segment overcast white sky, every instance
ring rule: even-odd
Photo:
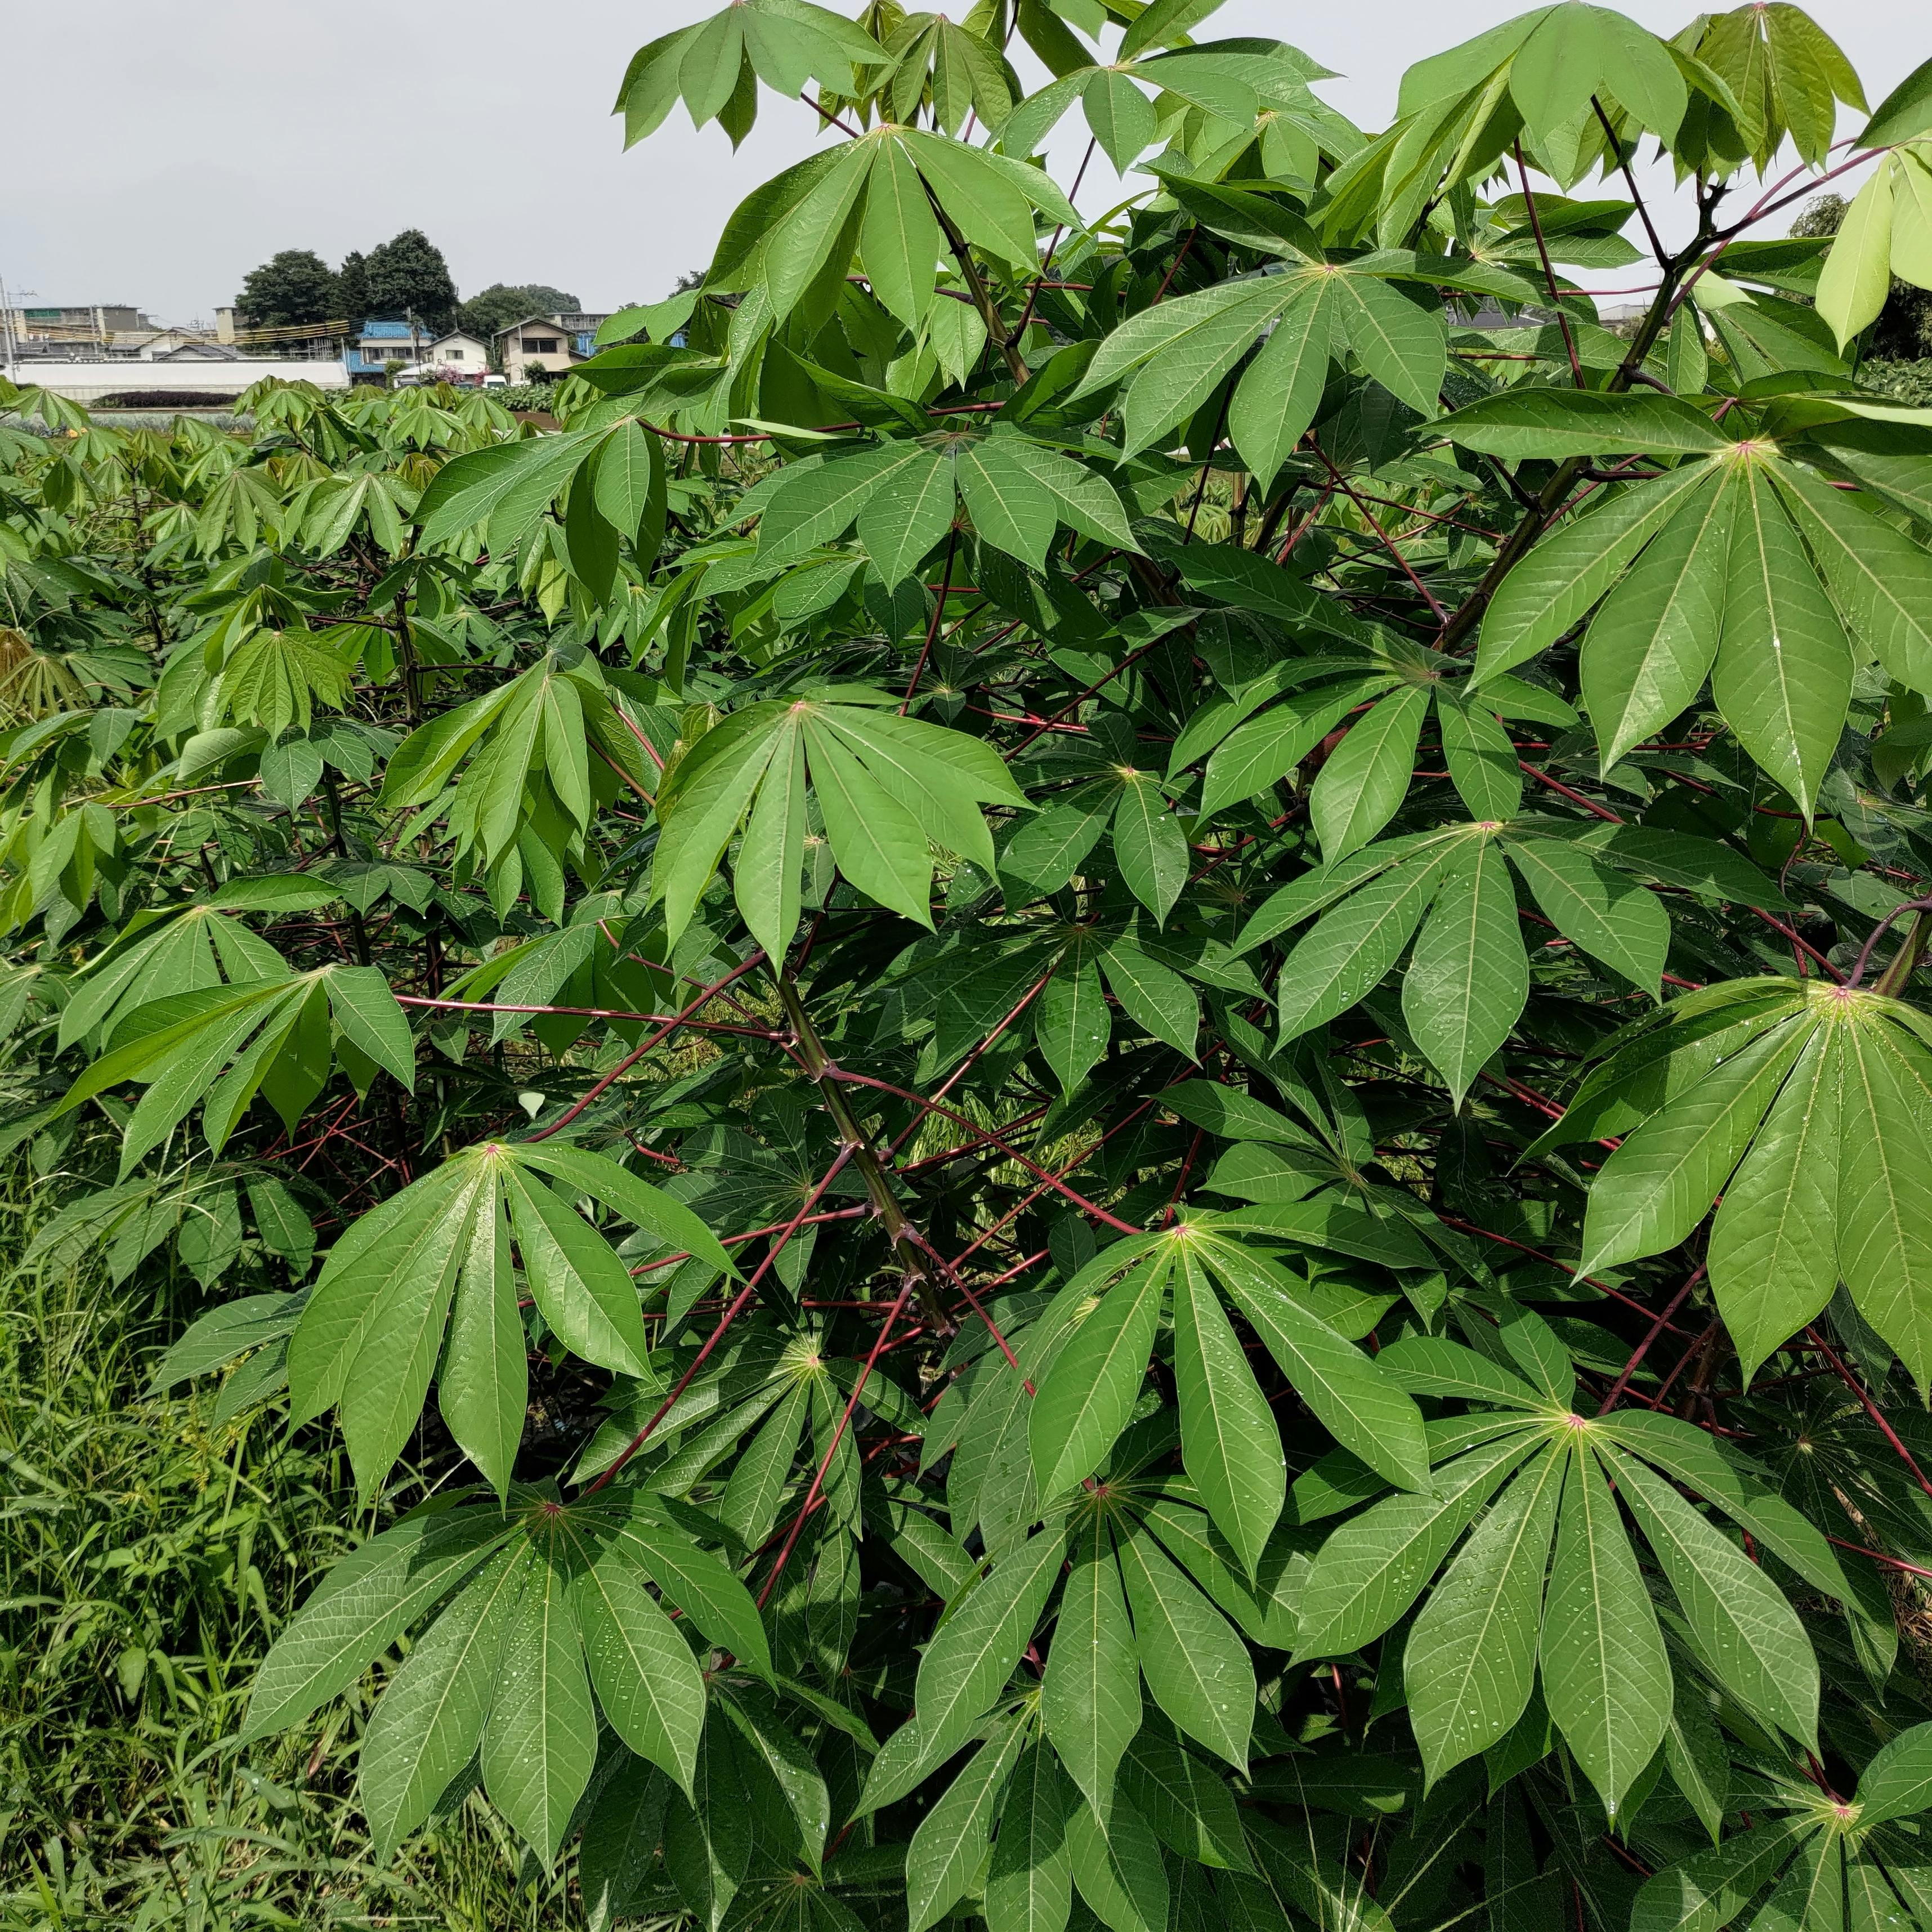
[[[764,96],[758,127],[736,155],[716,125],[695,133],[682,112],[628,156],[609,109],[628,56],[640,43],[715,10],[718,0],[462,1],[458,6],[314,0],[200,0],[193,6],[157,6],[152,0],[93,0],[1,10],[9,86],[0,124],[0,280],[52,303],[130,302],[173,322],[212,316],[250,267],[281,248],[312,248],[332,262],[414,225],[442,247],[464,294],[496,281],[551,283],[598,309],[663,296],[682,270],[707,261],[722,223],[742,194],[811,148],[816,124],[808,108]],[[1387,119],[1401,68],[1523,10],[1520,0],[1360,0],[1312,6],[1272,0],[1229,0],[1203,33],[1264,34],[1291,40],[1340,74],[1321,92],[1366,127]],[[1921,0],[1816,0],[1814,14],[1844,46],[1875,102],[1932,49],[1932,16]],[[1675,32],[1694,10],[1690,0],[1625,0],[1626,10],[1659,32]],[[1083,206],[1104,208],[1114,184],[1090,178]]]

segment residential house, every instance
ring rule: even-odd
[[[573,312],[527,316],[498,332],[494,340],[501,368],[513,384],[563,374],[576,362],[595,354],[594,338],[608,315],[593,313]]]
[[[565,372],[582,356],[573,338],[554,317],[532,314],[496,332],[494,340],[500,366],[512,385],[548,378]]]
[[[428,346],[422,359],[437,368],[446,367],[458,374],[479,379],[488,369],[489,347],[483,339],[462,331],[454,331],[437,338]]]
[[[390,318],[367,319],[350,344],[344,359],[351,380],[371,381],[380,380],[388,362],[410,364],[421,361],[432,336],[422,323]]]
[[[167,335],[142,348],[138,360],[159,362],[235,362],[242,359],[236,346],[169,332]]]
[[[235,360],[239,353],[232,344],[223,344],[203,331],[192,328],[154,328],[117,332],[109,352],[115,358],[127,357],[145,362],[171,359]]]
[[[597,331],[610,317],[608,313],[574,312],[559,314],[551,318],[572,338],[578,355],[587,358],[595,352],[595,337]]]

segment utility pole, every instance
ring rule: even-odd
[[[9,382],[17,381],[17,344],[14,321],[14,303],[17,296],[35,292],[28,290],[10,295],[3,278],[0,278],[0,356],[4,356],[4,373]]]

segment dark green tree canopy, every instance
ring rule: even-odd
[[[364,266],[368,310],[373,315],[400,316],[412,312],[432,328],[442,330],[454,320],[458,304],[456,290],[443,256],[420,230],[408,229],[369,250]]]
[[[544,284],[494,284],[461,303],[456,313],[458,325],[488,340],[498,332],[527,316],[579,311],[581,307],[578,296]]]
[[[371,310],[365,256],[357,250],[345,254],[336,278],[342,314],[353,326],[358,326],[369,317]]]
[[[1314,52],[1215,28],[1214,0],[986,0],[949,15],[742,0],[642,47],[618,100],[633,142],[678,112],[738,144],[765,110],[793,117],[796,158],[745,196],[698,284],[615,316],[538,419],[478,392],[256,388],[244,430],[121,428],[39,390],[0,389],[0,1036],[10,1043],[1,1132],[60,1201],[30,1263],[182,1269],[210,1298],[157,1375],[221,1378],[218,1421],[340,1442],[358,1494],[351,1548],[276,1634],[233,1744],[238,1772],[280,1792],[350,1762],[376,1861],[460,1804],[568,1886],[573,1922],[736,1932],[1932,1932],[1932,1714],[1922,1606],[1932,1541],[1932,419],[1862,380],[1894,281],[1932,287],[1932,60],[1873,108],[1826,27],[1783,0],[1694,17],[1671,39],[1582,0],[1540,7],[1406,68],[1386,128],[1352,125]],[[412,230],[367,263],[374,308],[454,306],[440,256]],[[1836,185],[1850,197],[1832,235],[1788,233],[1800,202]],[[1129,184],[1111,211],[1070,198],[1097,153]]]
[[[341,319],[344,292],[338,278],[320,256],[308,250],[281,250],[247,276],[236,299],[236,309],[256,327],[271,328]]]

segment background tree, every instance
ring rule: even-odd
[[[370,314],[370,296],[366,259],[361,251],[351,251],[344,256],[338,277],[338,300],[341,306],[341,313],[354,326],[359,327]]]
[[[412,312],[430,329],[440,331],[449,326],[457,308],[457,292],[443,255],[419,229],[406,229],[368,252],[365,267],[368,308],[373,315],[399,317]]]
[[[578,296],[544,284],[507,284],[499,282],[461,302],[456,313],[457,325],[488,341],[500,330],[530,315],[576,311],[582,307]]]
[[[308,250],[280,250],[248,275],[236,298],[236,307],[250,322],[263,328],[320,322],[338,317],[344,294],[339,280],[317,254]]]

